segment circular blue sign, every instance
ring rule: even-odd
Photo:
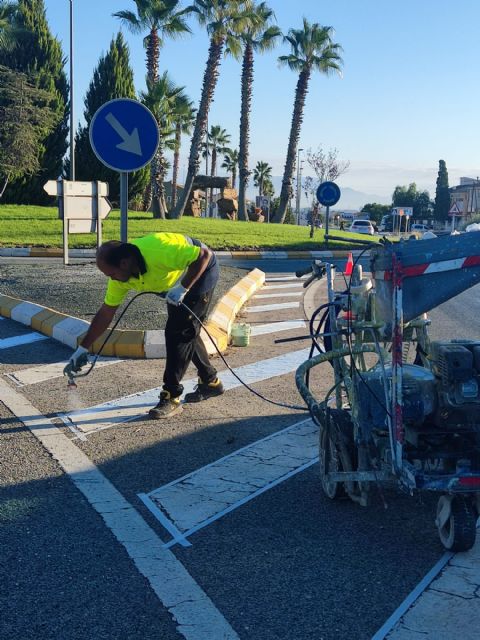
[[[316,192],[316,196],[320,204],[324,206],[333,206],[339,201],[341,193],[340,189],[336,183],[327,181],[320,184]]]
[[[155,154],[159,140],[158,124],[151,111],[138,101],[126,98],[121,98],[107,102],[98,109],[92,119],[89,130],[90,143],[95,154],[100,161],[109,168],[119,172],[130,172],[140,169],[149,163]]]

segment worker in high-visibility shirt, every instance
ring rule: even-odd
[[[203,322],[206,318],[213,292],[219,276],[218,264],[214,253],[200,241],[177,233],[156,233],[125,243],[118,241],[110,241],[101,245],[97,252],[97,266],[108,278],[105,298],[80,345],[69,360],[73,370],[77,370],[88,362],[88,351],[91,346],[110,325],[119,306],[130,290],[141,291],[166,292],[168,317],[165,329],[166,359],[162,388],[158,404],[148,412],[152,419],[161,419],[171,417],[182,411],[180,400],[183,390],[181,382],[191,361],[196,366],[199,378],[196,390],[186,395],[185,402],[198,402],[223,393],[224,389],[216,370],[210,362],[205,346],[200,336],[200,323],[181,305],[182,301]]]

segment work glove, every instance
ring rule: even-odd
[[[88,363],[88,350],[80,345],[72,355],[66,368],[70,368],[74,372],[78,372],[84,366]]]
[[[182,285],[183,284],[178,283],[167,292],[166,301],[170,304],[177,306],[179,306],[182,301],[189,290]]]

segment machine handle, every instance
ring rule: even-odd
[[[295,273],[296,277],[298,278],[302,277],[302,276],[312,272],[314,266],[310,265],[304,269],[297,270]]]
[[[317,277],[316,274],[312,274],[303,284],[303,288],[307,288]]]

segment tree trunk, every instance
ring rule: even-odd
[[[5,177],[3,186],[0,192],[0,199],[1,199],[4,193],[9,181],[9,175],[6,175]]]
[[[144,212],[149,212],[152,205],[152,182],[150,178],[150,180],[146,187],[144,192],[143,199],[142,208]],[[152,173],[152,168],[151,171]]]
[[[161,136],[155,156],[152,161],[152,204],[153,218],[162,219],[166,219],[165,196],[164,178],[165,174],[165,162],[163,154],[163,146]]]
[[[152,28],[148,37],[148,42],[146,52],[147,72],[148,80],[155,84],[158,80],[159,57],[160,47],[158,32],[156,28]]]
[[[232,170],[232,188],[235,189],[236,187],[236,182],[237,172],[235,166]]]
[[[295,97],[287,155],[282,183],[279,206],[277,212],[275,222],[283,223],[285,219],[289,200],[293,193],[292,180],[298,144],[303,118],[303,113],[311,70],[308,68],[301,71],[297,83]]]
[[[253,81],[253,50],[251,44],[246,44],[245,49],[242,66],[241,91],[241,110],[239,140],[239,186],[238,209],[238,219],[246,221],[249,220],[246,202],[246,193],[250,172],[248,168],[249,150],[249,135],[251,102]]]
[[[175,139],[175,146],[173,164],[172,183],[171,187],[172,209],[176,208],[177,200],[177,185],[178,175],[179,161],[181,142],[181,135],[182,129],[181,124],[179,121],[176,126]]]
[[[205,133],[208,114],[210,105],[212,101],[218,78],[220,63],[225,41],[223,37],[220,41],[211,40],[209,49],[209,53],[203,80],[202,93],[191,143],[187,175],[184,190],[171,217],[178,218],[182,217],[187,203],[190,197],[190,191],[195,177],[198,173],[200,165],[200,154],[201,142]]]

